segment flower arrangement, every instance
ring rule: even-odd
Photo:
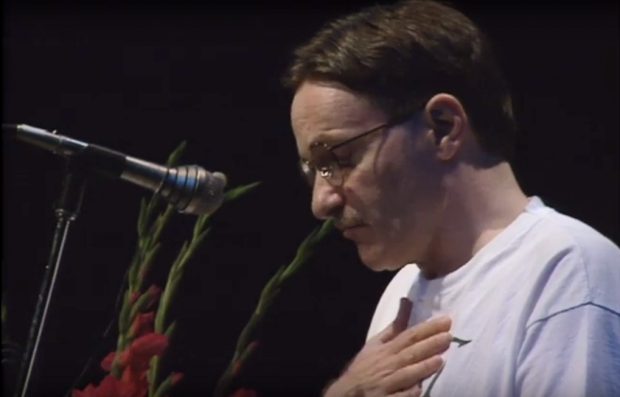
[[[71,391],[71,397],[167,397],[172,389],[183,377],[183,373],[173,372],[162,378],[161,361],[174,334],[176,323],[169,318],[170,308],[176,294],[187,264],[208,235],[210,214],[199,216],[195,222],[191,239],[184,242],[169,271],[166,283],[163,289],[154,284],[146,288],[149,271],[161,247],[161,235],[175,211],[170,205],[162,209],[162,204],[157,196],[153,195],[149,201],[142,199],[137,225],[137,245],[126,278],[127,287],[124,292],[118,319],[118,336],[115,350],[104,357],[100,367],[107,373],[97,385],[91,383],[81,390],[75,389]],[[313,252],[315,247],[332,228],[332,222],[325,222],[321,227],[314,230],[301,244],[293,261],[287,266],[281,267],[262,290],[258,304],[237,342],[233,357],[216,385],[215,396],[256,397],[256,391],[241,388],[231,392],[232,382],[257,345],[255,330],[287,280],[297,273]],[[254,183],[226,191],[223,203],[237,199],[254,189],[259,183]],[[167,159],[168,167],[176,164],[185,147],[184,141]]]

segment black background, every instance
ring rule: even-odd
[[[173,311],[179,325],[168,356],[168,369],[186,373],[174,396],[209,395],[232,353],[236,337],[253,310],[262,287],[279,266],[289,263],[301,239],[316,225],[309,210],[309,195],[297,173],[295,147],[288,120],[289,94],[278,83],[294,47],[310,37],[327,20],[371,2],[351,4],[317,2],[294,5],[157,1],[153,2],[5,2],[3,17],[3,122],[26,123],[161,163],[182,139],[189,145],[182,162],[225,172],[232,186],[260,180],[263,186],[249,196],[225,207],[215,217],[211,237],[189,265]],[[522,3],[512,2],[454,2],[489,33],[512,88],[520,132],[515,170],[526,193],[540,195],[547,203],[594,226],[617,243],[620,239],[618,223],[618,6],[603,2],[553,3]],[[361,346],[376,300],[391,274],[370,272],[359,263],[353,247],[336,235],[330,237],[308,267],[284,289],[260,334],[260,348],[241,374],[239,385],[257,389],[260,395],[316,395]],[[94,177],[90,181],[82,211],[71,230],[38,362],[37,395],[62,395],[69,388],[96,347],[102,345],[93,366],[79,386],[102,377],[97,361],[115,346],[113,339],[100,343],[102,331],[114,316],[114,301],[133,250],[138,203],[147,192],[126,183]],[[6,335],[24,346],[54,226],[53,208],[62,175],[63,161],[48,152],[3,138],[3,241],[2,274],[3,300],[9,309]],[[166,269],[182,241],[189,237],[193,218],[178,215],[164,237],[165,248],[154,270],[153,281],[162,286]],[[4,370],[5,390],[10,389],[14,370]]]

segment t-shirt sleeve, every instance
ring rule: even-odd
[[[620,314],[606,307],[590,303],[586,303],[554,314],[530,325],[526,331],[525,339],[518,356],[517,369],[515,380],[516,395],[526,397],[607,397],[620,396]]]

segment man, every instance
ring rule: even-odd
[[[330,23],[298,50],[284,82],[294,91],[291,119],[302,169],[312,187],[312,211],[320,219],[334,218],[343,236],[355,242],[361,260],[373,270],[399,270],[381,298],[371,324],[367,343],[338,379],[326,387],[325,396],[448,396],[563,396],[620,396],[620,249],[593,229],[546,206],[539,198],[524,195],[510,167],[515,130],[509,91],[483,35],[467,17],[447,6],[430,1],[410,1],[388,6],[373,7]]]

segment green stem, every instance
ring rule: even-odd
[[[316,246],[333,228],[333,221],[325,221],[321,227],[314,230],[303,240],[299,247],[293,260],[286,267],[282,267],[274,274],[263,288],[260,295],[259,301],[250,319],[241,332],[236,345],[232,358],[223,374],[218,381],[214,393],[214,397],[222,397],[229,391],[234,375],[234,370],[235,366],[243,364],[248,358],[252,350],[247,348],[251,346],[250,342],[266,313],[267,309],[271,306],[286,281],[299,272],[302,266],[308,261]]]

